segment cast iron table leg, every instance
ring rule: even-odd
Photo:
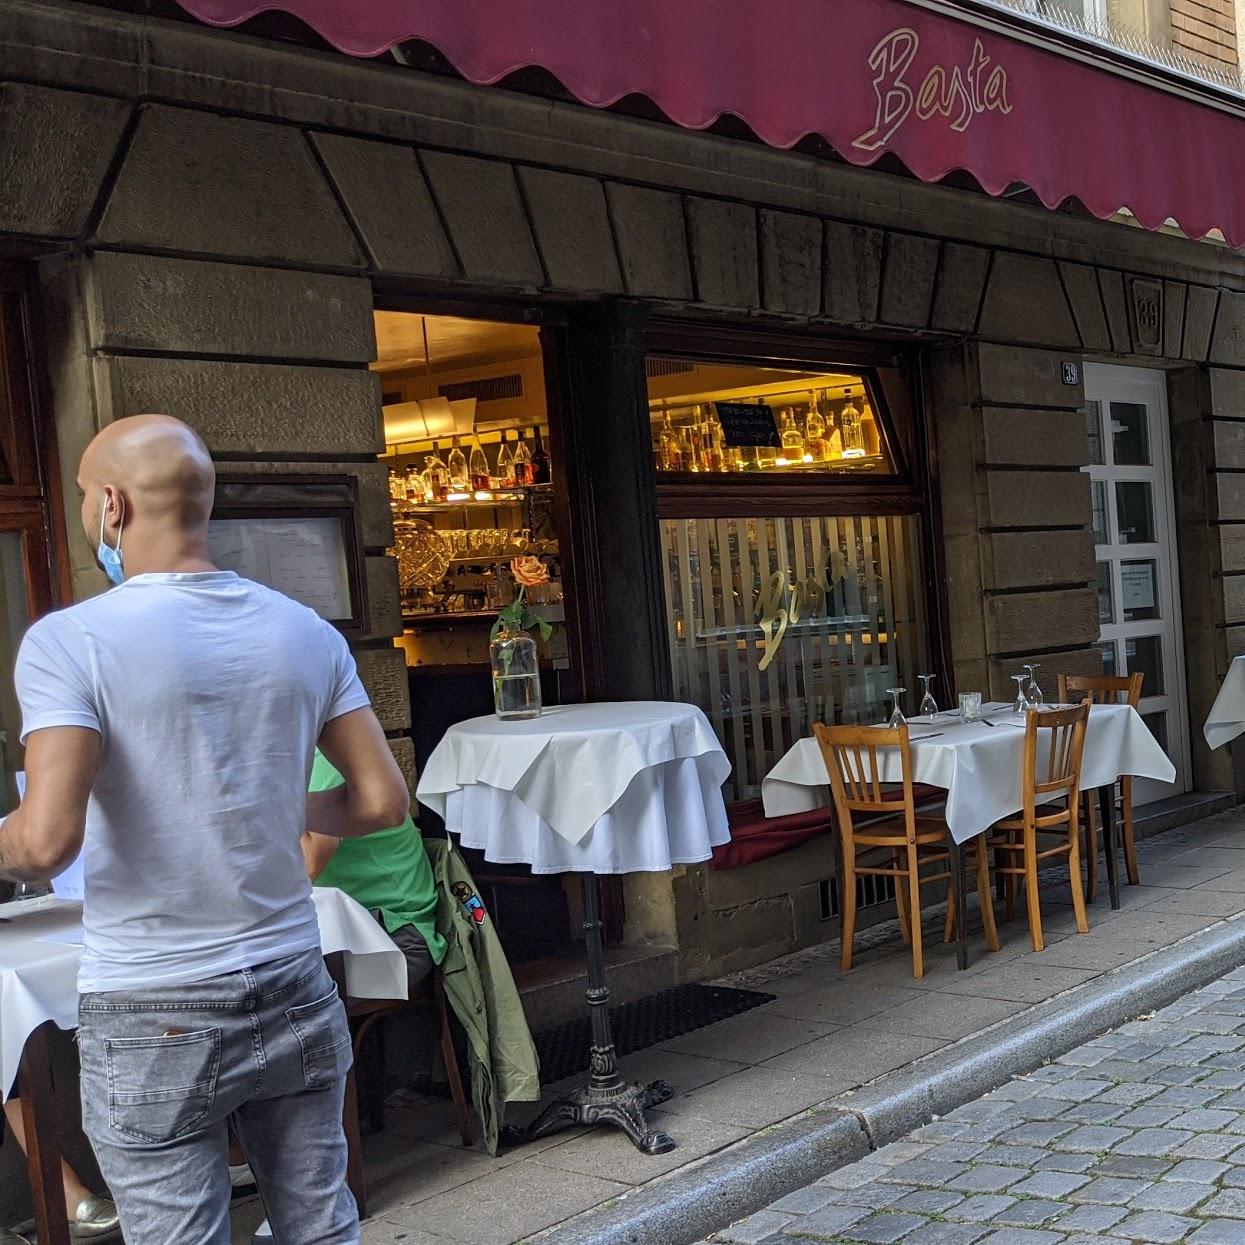
[[[1115,784],[1111,783],[1098,788],[1099,805],[1106,855],[1106,866],[1111,908],[1117,910],[1121,907],[1117,863],[1117,826],[1115,816]]]
[[[967,890],[964,852],[962,846],[952,839],[949,857],[949,865],[952,876],[955,909],[954,932],[956,943],[957,969],[964,972],[968,966],[968,956],[966,936],[966,918]]]
[[[37,1028],[27,1039],[19,1067],[19,1078],[29,1178],[33,1196],[37,1234],[40,1245],[70,1245],[61,1166],[61,1155],[53,1123],[52,1084],[49,1035],[53,1025],[50,1021]]]
[[[670,1099],[675,1091],[663,1080],[644,1085],[624,1081],[618,1069],[608,1010],[609,991],[606,984],[602,934],[595,875],[582,875],[588,987],[586,997],[591,1025],[590,1075],[587,1083],[553,1104],[523,1128],[504,1128],[501,1139],[504,1145],[520,1144],[575,1126],[610,1125],[620,1129],[644,1154],[655,1155],[672,1151],[677,1144],[665,1131],[651,1131],[645,1118],[646,1110]]]

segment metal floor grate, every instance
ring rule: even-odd
[[[611,1009],[611,1023],[618,1055],[622,1056],[669,1040],[774,1001],[775,995],[755,991],[689,983]],[[540,1058],[542,1083],[548,1084],[587,1070],[590,1039],[590,1023],[586,1016],[545,1030],[534,1037]]]

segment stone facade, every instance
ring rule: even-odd
[[[66,483],[85,440],[107,420],[148,407],[164,407],[195,423],[230,470],[350,471],[361,483],[373,634],[360,646],[360,665],[409,772],[409,695],[388,638],[401,631],[383,473],[378,389],[370,372],[374,292],[536,301],[571,309],[618,299],[655,313],[835,336],[865,332],[920,359],[929,439],[936,452],[942,586],[955,679],[1002,696],[1017,657],[1039,658],[1047,672],[1093,670],[1098,632],[1081,384],[1064,367],[1089,358],[1161,367],[1169,373],[1191,720],[1200,725],[1230,655],[1245,647],[1245,258],[1216,249],[738,142],[367,63],[267,47],[213,30],[49,3],[14,0],[0,12],[0,240],[39,268],[54,416]],[[704,868],[626,882],[630,937],[678,946],[687,976],[758,961],[822,938],[817,884],[831,872],[827,845],[816,843],[773,864],[720,875]],[[1245,791],[1245,778],[1227,757],[1194,753],[1196,784]],[[70,521],[70,558],[79,591],[88,591],[91,552]],[[641,595],[661,591],[653,573]]]

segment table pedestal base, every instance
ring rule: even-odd
[[[503,1144],[517,1144],[534,1140],[571,1127],[579,1126],[610,1125],[623,1131],[638,1149],[649,1156],[665,1153],[676,1148],[677,1143],[667,1132],[650,1130],[644,1115],[648,1109],[670,1099],[674,1094],[673,1088],[661,1080],[645,1086],[637,1083],[624,1083],[619,1078],[617,1088],[598,1088],[591,1081],[548,1107],[533,1122],[522,1128],[503,1129]]]
[[[650,1130],[644,1112],[674,1096],[673,1088],[661,1080],[647,1085],[625,1082],[619,1073],[609,1017],[600,916],[595,875],[583,875],[584,926],[586,942],[588,988],[585,993],[591,1022],[590,1073],[589,1082],[548,1107],[524,1128],[504,1127],[499,1141],[506,1146],[531,1141],[574,1126],[610,1125],[623,1131],[643,1154],[656,1155],[674,1150],[677,1144],[667,1132]]]

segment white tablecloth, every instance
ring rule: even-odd
[[[13,1085],[26,1038],[35,1028],[49,1020],[66,1030],[76,1027],[78,998],[76,980],[80,946],[70,941],[81,933],[81,903],[51,898],[0,905],[0,1024],[0,1099],[6,1096]],[[347,990],[352,997],[390,999],[407,998],[407,971],[404,957],[376,920],[354,900],[335,888],[313,888],[324,954],[343,951]]]
[[[982,709],[997,725],[968,724],[946,715],[935,723],[909,722],[913,780],[943,788],[947,792],[946,817],[955,841],[962,843],[988,829],[994,822],[1019,812],[1023,803],[1021,780],[1024,731],[1005,705],[992,705]],[[1087,790],[1114,783],[1123,774],[1170,782],[1175,778],[1174,767],[1136,711],[1126,705],[1096,705],[1091,708],[1082,763],[1082,787]],[[766,816],[778,816],[819,808],[832,802],[824,760],[815,738],[798,741],[762,781],[762,797]],[[899,782],[902,778],[898,749],[886,749],[879,753],[883,782]]]
[[[1210,747],[1216,749],[1227,744],[1245,731],[1245,658],[1237,657],[1231,663],[1220,690],[1204,725],[1204,735]]]
[[[731,768],[703,713],[695,706],[663,702],[624,702],[551,708],[537,719],[504,722],[490,716],[453,725],[428,762],[417,789],[420,801],[439,813],[465,846],[482,850],[491,862],[528,864],[538,873],[578,871],[607,874],[667,870],[674,865],[703,861],[730,838],[721,788]]]

